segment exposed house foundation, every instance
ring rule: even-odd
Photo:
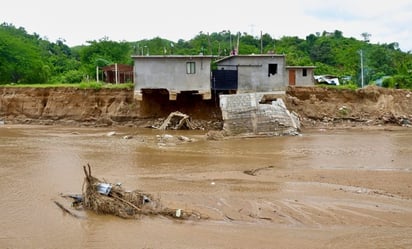
[[[294,135],[299,134],[300,126],[299,120],[296,115],[288,111],[282,99],[282,92],[277,93],[254,93],[230,95],[220,95],[220,106],[222,113],[222,117],[224,122],[223,129],[231,135],[238,135],[242,134],[247,135],[267,135],[271,136]]]

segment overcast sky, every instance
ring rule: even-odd
[[[232,33],[241,32],[259,36],[261,31],[268,34],[277,39],[283,36],[296,36],[303,38],[312,33],[338,30],[342,31],[345,37],[353,37],[360,40],[364,38],[360,34],[366,32],[371,34],[370,43],[387,43],[398,42],[403,51],[412,51],[412,0],[406,0],[287,0],[283,1],[257,0],[250,1],[216,0],[199,1],[191,0],[150,0],[146,1],[128,0],[72,0],[68,1],[50,0],[13,0],[3,2],[0,8],[0,21],[14,24],[18,27],[24,27],[28,33],[36,33],[54,42],[61,37],[70,46],[85,44],[89,40],[98,40],[105,37],[115,41],[134,41],[159,37],[175,41],[179,39],[189,40],[201,32],[218,32],[229,29]]]

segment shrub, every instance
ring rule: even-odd
[[[104,86],[103,85],[102,83],[94,82],[82,82],[79,84],[79,88],[84,89],[100,89]]]
[[[385,79],[382,84],[383,87],[392,88],[393,88],[412,89],[412,76],[406,75],[395,75],[395,76]]]
[[[69,71],[68,71],[62,75],[61,80],[62,83],[78,83],[82,81],[84,73],[78,70],[71,70]]]

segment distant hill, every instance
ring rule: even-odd
[[[310,34],[304,39],[294,36],[285,36],[278,39],[273,38],[268,34],[264,34],[260,37],[255,37],[246,33],[231,33],[227,31],[208,33],[200,33],[188,41],[181,39],[175,42],[159,37],[137,41],[112,41],[105,37],[98,40],[89,41],[87,46],[68,47],[63,39],[53,42],[43,39],[37,34],[28,34],[24,28],[17,28],[11,24],[3,23],[0,27],[0,83],[12,83],[79,82],[87,76],[93,80],[96,73],[96,67],[101,67],[113,63],[132,64],[131,54],[150,55],[175,54],[188,55],[200,54],[220,56],[226,56],[234,51],[240,54],[250,54],[269,53],[286,54],[287,65],[316,65],[315,74],[332,74],[344,79],[348,83],[359,83],[361,70],[360,55],[361,49],[363,55],[365,83],[374,82],[388,75],[383,82],[384,86],[408,88],[412,88],[412,56],[410,52],[402,52],[396,42],[388,44],[374,44],[353,38],[344,37],[342,32],[337,30],[330,32],[325,31],[314,34]]]

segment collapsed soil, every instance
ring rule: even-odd
[[[202,100],[198,95],[183,95],[174,101],[169,101],[167,95],[156,93],[144,96],[143,101],[137,101],[133,95],[133,90],[119,89],[102,89],[98,90],[69,88],[23,88],[1,87],[0,92],[0,120],[10,124],[60,124],[74,126],[110,126],[117,125],[146,127],[161,123],[171,112],[179,111],[190,116],[198,129],[209,130],[216,130],[222,128],[221,114],[218,99]],[[370,86],[356,90],[346,90],[313,86],[315,87],[288,87],[283,98],[288,109],[298,114],[304,127],[340,127],[390,125],[410,126],[412,118],[412,93],[408,90],[379,88],[375,86]]]

